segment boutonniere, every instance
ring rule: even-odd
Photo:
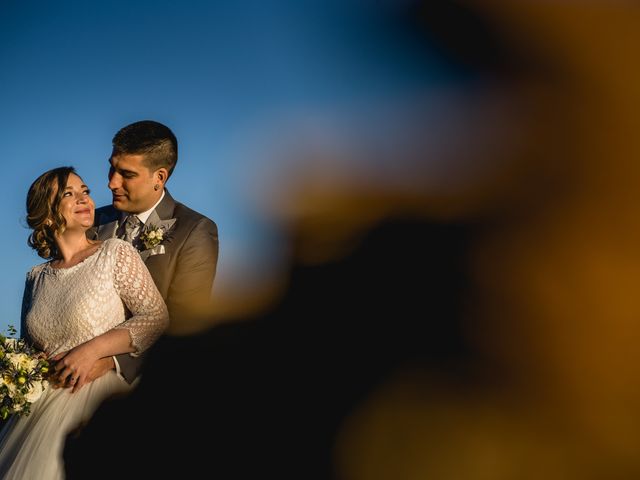
[[[141,233],[140,238],[145,248],[146,249],[151,249],[160,244],[163,240],[165,236],[164,230],[155,226],[151,226],[146,230]]]
[[[169,231],[172,227],[176,220],[176,219],[162,221],[158,224],[151,223],[147,225],[145,225],[139,237],[139,240],[144,247],[145,250],[153,249],[159,245],[164,241],[166,241],[169,235]]]

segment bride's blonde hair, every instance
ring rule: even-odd
[[[55,238],[55,233],[62,234],[66,228],[66,221],[58,210],[70,173],[76,174],[74,167],[66,166],[56,168],[48,171],[39,176],[32,184],[29,189],[26,202],[26,218],[28,226],[33,230],[29,236],[27,242],[29,246],[35,249],[40,257],[47,259],[58,258],[59,252]]]

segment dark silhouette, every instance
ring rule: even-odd
[[[293,263],[287,293],[268,311],[243,321],[217,326],[200,335],[162,338],[149,353],[148,368],[137,390],[131,396],[105,404],[85,429],[69,438],[64,452],[68,479],[82,478],[91,466],[101,462],[101,468],[92,472],[102,478],[164,477],[173,473],[186,477],[201,471],[208,478],[296,478],[336,478],[332,461],[332,448],[342,421],[376,385],[397,369],[416,364],[451,375],[465,375],[471,358],[462,334],[460,308],[467,286],[465,259],[470,227],[427,222],[414,219],[388,219],[366,234],[349,256],[312,267]],[[137,445],[125,470],[117,461],[104,462],[104,455],[126,426],[134,429]]]

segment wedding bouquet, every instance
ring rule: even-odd
[[[23,416],[29,415],[32,402],[38,400],[48,385],[49,364],[44,353],[37,350],[23,339],[8,337],[0,334],[0,419],[4,420],[12,414]],[[8,329],[9,334],[14,336],[17,332],[15,328],[11,326]]]

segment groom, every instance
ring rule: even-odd
[[[216,224],[210,219],[174,200],[165,187],[177,163],[177,138],[167,126],[151,120],[144,120],[126,126],[117,132],[112,141],[113,149],[110,159],[109,182],[108,186],[112,193],[112,204],[96,210],[94,229],[87,234],[92,238],[101,240],[118,237],[130,242],[138,249],[158,288],[167,305],[170,317],[170,331],[181,332],[189,329],[188,321],[207,314],[218,257],[218,236]],[[129,384],[139,375],[142,360],[125,354],[97,361],[92,374],[93,380],[114,368]]]

